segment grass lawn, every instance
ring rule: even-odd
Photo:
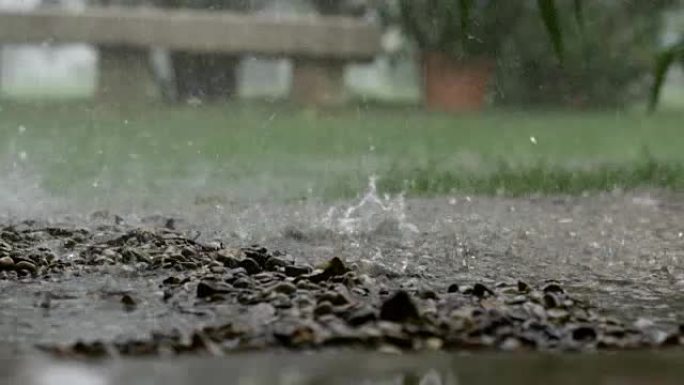
[[[670,111],[647,117],[640,113],[588,112],[583,113],[490,111],[484,114],[457,116],[425,113],[415,109],[359,107],[323,112],[266,104],[241,104],[230,106],[174,107],[136,107],[115,111],[82,104],[0,104],[0,176],[17,170],[36,179],[42,188],[56,195],[82,194],[86,197],[120,192],[170,195],[185,190],[202,199],[226,193],[254,198],[269,197],[288,199],[310,195],[327,198],[350,197],[363,190],[371,174],[378,175],[380,188],[389,192],[406,191],[410,194],[477,193],[571,193],[648,185],[684,189],[684,111]]]

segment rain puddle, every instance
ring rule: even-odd
[[[471,355],[426,354],[406,356],[348,353],[341,352],[311,355],[293,353],[283,354],[254,354],[238,355],[227,358],[202,358],[170,360],[127,360],[99,363],[54,362],[37,359],[4,365],[0,372],[0,380],[6,383],[32,385],[142,385],[163,383],[167,385],[198,383],[205,385],[218,384],[263,385],[468,385],[492,384],[509,385],[583,384],[594,385],[680,385],[684,370],[681,365],[682,354],[634,353],[603,355]]]

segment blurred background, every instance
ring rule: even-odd
[[[659,52],[680,42],[684,33],[684,4],[677,0],[638,1],[608,0],[587,2],[579,14],[570,2],[557,2],[563,48],[560,54],[535,1],[478,1],[467,15],[453,1],[295,0],[0,0],[0,135],[0,198],[8,208],[37,202],[78,199],[79,206],[192,204],[222,205],[232,201],[321,199],[328,200],[351,198],[364,192],[372,178],[381,193],[404,193],[414,196],[454,194],[571,194],[651,187],[684,188],[684,138],[681,134],[684,102],[684,60],[678,50],[664,79],[656,113],[646,113]]]

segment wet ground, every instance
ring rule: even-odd
[[[662,191],[646,191],[573,197],[503,198],[458,196],[424,199],[404,199],[400,197],[379,197],[371,191],[357,201],[328,204],[303,201],[286,204],[237,204],[218,198],[195,200],[189,210],[131,215],[119,210],[71,214],[50,214],[49,220],[34,213],[35,223],[13,213],[2,219],[2,226],[28,232],[45,228],[85,229],[93,243],[107,242],[133,230],[159,232],[172,228],[174,234],[217,248],[235,248],[256,243],[284,252],[281,257],[297,265],[315,266],[337,256],[360,276],[372,278],[372,284],[417,291],[433,291],[443,296],[454,283],[463,288],[478,283],[494,288],[499,282],[514,285],[520,280],[540,288],[552,279],[579,300],[590,302],[601,313],[617,318],[628,327],[672,329],[684,318],[684,300],[681,290],[684,285],[684,196]],[[6,356],[33,355],[35,345],[66,346],[77,341],[115,341],[148,338],[153,332],[189,331],[248,316],[265,323],[261,313],[235,315],[229,305],[201,303],[189,306],[176,306],[166,300],[160,281],[170,276],[169,270],[150,271],[135,263],[104,263],[52,271],[48,278],[6,275],[0,282],[0,345]],[[42,246],[60,260],[78,257],[53,238],[47,235]],[[128,294],[136,303],[129,308],[121,299]],[[203,362],[186,364],[189,369],[213,364]],[[115,368],[111,384],[122,383]]]
[[[536,355],[468,355],[425,354],[418,356],[402,356],[365,353],[325,353],[314,356],[299,354],[245,354],[233,356],[229,359],[221,358],[149,359],[113,361],[101,363],[34,361],[16,365],[15,361],[5,360],[0,368],[0,377],[12,384],[41,385],[75,384],[80,385],[137,385],[161,383],[171,385],[198,383],[209,385],[219,384],[287,385],[291,384],[314,385],[322,384],[337,385],[486,385],[490,384],[515,385],[577,384],[598,385],[672,385],[681,383],[681,355],[650,352],[603,355],[568,355],[558,356]]]

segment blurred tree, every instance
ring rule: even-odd
[[[626,1],[594,0],[582,8],[581,25],[577,25],[573,2],[558,2],[558,23],[563,29],[563,62],[559,63],[556,53],[545,38],[540,38],[539,31],[534,24],[538,17],[536,10],[530,8],[512,32],[499,57],[498,96],[499,101],[507,104],[572,106],[579,107],[606,107],[623,106],[636,98],[644,98],[648,92],[647,82],[659,44],[663,29],[662,11],[675,2],[674,0]]]
[[[368,10],[369,2],[365,0],[310,0],[315,9],[322,15],[344,15],[361,16]]]

